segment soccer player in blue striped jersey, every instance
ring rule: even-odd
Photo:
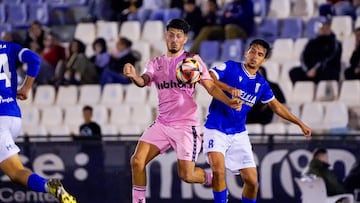
[[[265,41],[261,39],[255,39],[250,44],[250,46],[245,54],[245,62],[226,61],[222,64],[211,69],[210,74],[216,83],[228,96],[239,97],[243,103],[240,111],[232,109],[215,99],[213,99],[209,107],[209,113],[205,124],[204,135],[203,150],[210,165],[213,173],[212,186],[215,203],[225,203],[227,200],[227,188],[225,180],[225,169],[229,169],[232,173],[240,175],[244,183],[242,195],[242,203],[255,203],[258,189],[258,182],[256,166],[253,156],[252,149],[247,130],[245,125],[247,113],[256,102],[260,101],[267,104],[273,111],[281,117],[299,126],[304,134],[308,139],[311,135],[311,129],[295,116],[282,104],[275,98],[273,93],[266,80],[257,72],[260,67],[266,60],[270,53],[270,45]]]
[[[17,103],[17,99],[23,100],[27,99],[29,93],[40,68],[40,57],[36,54],[28,49],[24,48],[17,44],[9,42],[0,41],[0,168],[12,181],[20,184],[36,192],[47,192],[53,195],[62,203],[76,203],[75,198],[68,193],[66,191],[59,180],[55,179],[50,179],[48,180],[25,168],[20,160],[18,153],[20,150],[14,141],[21,129],[21,112]],[[18,61],[27,64],[27,72],[24,81],[18,90],[17,74],[16,70]]]

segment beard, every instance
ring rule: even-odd
[[[178,52],[180,51],[177,49],[169,49],[168,51],[173,54],[177,53]]]

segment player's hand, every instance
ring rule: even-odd
[[[17,99],[22,100],[26,100],[28,97],[28,90],[22,87],[20,87],[17,91]]]
[[[232,96],[233,97],[240,98],[241,92],[241,90],[240,89],[232,88],[231,88],[229,92]]]
[[[311,132],[311,129],[306,125],[304,124],[300,126],[301,129],[304,134],[304,136],[307,138],[305,139],[310,139],[311,137],[312,130]]]
[[[240,111],[242,107],[243,101],[237,97],[235,97],[231,99],[230,102],[229,106],[234,109],[238,111]]]
[[[127,62],[124,66],[123,70],[123,74],[128,77],[132,79],[132,78],[136,77],[136,72],[135,68],[132,64],[128,63]]]

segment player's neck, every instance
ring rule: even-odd
[[[259,68],[251,67],[250,67],[246,64],[244,64],[245,69],[249,72],[247,73],[250,73],[252,75],[256,75],[256,73],[258,69]]]
[[[178,52],[174,53],[173,53],[169,51],[167,51],[167,55],[166,53],[167,57],[176,57],[180,55],[185,51],[183,50],[179,50]]]

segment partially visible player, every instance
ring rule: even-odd
[[[212,69],[210,73],[215,82],[227,95],[240,98],[243,102],[241,111],[237,111],[232,109],[215,99],[213,99],[209,107],[209,114],[205,123],[203,149],[209,163],[213,172],[213,182],[212,186],[215,203],[223,203],[227,202],[227,188],[225,180],[225,168],[229,169],[235,174],[240,174],[244,184],[242,198],[242,203],[255,203],[257,195],[258,187],[257,171],[253,155],[252,148],[245,125],[246,119],[246,115],[252,106],[258,101],[265,103],[277,114],[283,118],[299,126],[306,137],[311,137],[311,129],[287,110],[287,108],[277,100],[265,79],[257,72],[259,68],[265,61],[270,52],[270,46],[266,41],[259,39],[251,41],[250,46],[245,55],[245,63],[236,62],[230,60]]]
[[[0,168],[12,181],[20,184],[36,192],[47,192],[53,195],[62,203],[76,203],[75,198],[66,192],[59,180],[55,179],[47,180],[27,169],[25,169],[19,158],[18,153],[20,150],[14,141],[21,129],[21,113],[18,105],[16,99],[24,100],[27,99],[28,95],[40,67],[40,57],[28,49],[24,48],[17,44],[8,42],[0,41]],[[27,64],[27,74],[21,86],[18,90],[16,64],[19,61]]]
[[[184,51],[184,45],[188,39],[187,36],[189,29],[188,23],[181,19],[174,19],[167,23],[165,37],[167,49],[166,54],[155,58],[149,61],[146,66],[146,72],[140,76],[136,74],[134,66],[130,64],[124,65],[124,74],[132,80],[137,86],[142,87],[154,83],[157,88],[159,104],[158,103],[159,114],[155,122],[144,132],[139,141],[135,151],[131,159],[132,181],[133,186],[132,193],[133,203],[145,203],[146,175],[146,165],[159,154],[166,152],[170,147],[174,149],[177,155],[177,167],[179,177],[184,181],[190,183],[204,183],[207,185],[211,185],[211,174],[206,174],[203,169],[194,166],[201,148],[200,125],[196,115],[197,106],[193,98],[196,84],[183,84],[178,82],[176,78],[176,65],[186,57],[192,57],[201,63],[201,78],[199,83],[213,96],[233,108],[238,109],[241,105],[239,99],[231,99],[224,94],[214,83],[210,76],[206,66],[198,55],[192,55]]]

